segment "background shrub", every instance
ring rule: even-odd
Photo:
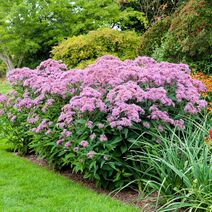
[[[212,42],[212,30],[211,32],[212,25],[210,19],[212,14],[211,9],[211,5],[210,1],[206,0],[190,0],[179,10],[174,13],[171,25],[169,31],[170,33],[167,39],[170,37],[175,37],[177,43],[180,47],[180,52],[175,52],[175,55],[181,58],[181,60],[184,56],[187,60],[200,60],[200,58],[203,58],[210,53],[210,46]],[[171,42],[169,47],[171,51],[176,44]]]
[[[122,8],[129,8],[127,7],[133,8],[137,11],[141,11],[142,12],[146,15],[147,19],[150,24],[154,22],[156,20],[171,14],[175,11],[176,7],[177,7],[185,1],[186,0],[147,0],[143,1],[133,0],[118,0],[118,1],[122,6]]]
[[[139,55],[142,55],[151,56],[157,47],[161,46],[162,39],[167,32],[170,26],[171,22],[170,17],[166,17],[165,19],[159,20],[150,27],[141,37],[139,47],[138,46],[138,51]]]
[[[206,73],[211,73],[211,59],[212,27],[210,19],[211,15],[211,5],[209,0],[189,0],[180,6],[170,17],[163,20],[157,22],[151,27],[148,30],[141,38],[141,43],[139,49],[139,54],[142,55],[148,54],[147,55],[151,56],[158,61],[167,61],[181,63],[179,62],[189,63],[193,67]]]
[[[183,8],[173,14],[171,25],[169,31],[166,35],[162,44],[163,48],[163,57],[168,59],[171,61],[199,61],[205,57],[206,55],[210,55],[210,45],[212,40],[211,28],[211,24],[209,18],[211,11],[209,5],[206,1],[190,0]]]
[[[90,63],[94,62],[96,58],[103,55],[110,54],[118,57],[123,60],[126,59],[132,59],[136,57],[137,53],[136,51],[139,40],[139,36],[135,32],[123,31],[114,30],[114,29],[105,28],[100,30],[92,31],[85,35],[77,36],[72,37],[65,40],[60,44],[58,46],[54,47],[52,52],[53,58],[57,60],[61,60],[70,67],[83,67]]]

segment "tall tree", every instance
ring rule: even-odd
[[[148,21],[150,24],[163,17],[167,15],[169,15],[175,11],[176,7],[179,3],[185,2],[187,0],[120,0],[118,1],[122,8],[125,9],[129,7],[134,9],[135,11],[139,11],[144,13],[148,20]]]
[[[54,44],[59,40],[66,34],[70,33],[69,29],[65,30],[63,24],[58,24],[60,20],[53,17],[57,12],[58,8],[61,8],[60,14],[64,17],[71,17],[67,13],[68,11],[71,15],[69,8],[71,6],[67,0],[66,3],[66,7],[62,7],[65,1],[57,1],[57,11],[56,8],[56,1],[28,0],[24,0],[6,1],[0,3],[0,9],[1,18],[0,27],[0,45],[1,43],[0,52],[1,58],[7,65],[8,71],[14,66],[18,66],[22,64],[26,64],[26,59],[30,55],[34,58],[27,62],[32,63],[39,59],[43,60],[48,53],[49,56],[50,46]],[[14,64],[11,67],[12,62]]]

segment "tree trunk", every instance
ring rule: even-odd
[[[19,68],[21,65],[23,61],[24,57],[25,56],[20,56],[20,58],[19,59],[16,67]]]
[[[7,68],[7,74],[13,69],[14,69],[13,63],[12,62],[9,56],[5,55],[1,53],[0,54],[0,59],[6,64]]]

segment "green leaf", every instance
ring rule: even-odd
[[[123,144],[120,149],[121,149],[121,153],[124,154],[126,151],[127,153],[128,148],[127,145]]]

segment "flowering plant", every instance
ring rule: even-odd
[[[85,177],[93,179],[105,186],[119,187],[137,178],[136,170],[134,170],[125,157],[134,149],[142,149],[142,146],[136,144],[136,138],[150,130],[163,132],[167,125],[181,129],[185,128],[183,118],[185,114],[193,115],[198,113],[207,106],[206,101],[201,99],[200,93],[206,90],[200,81],[191,78],[189,67],[184,64],[176,64],[164,62],[158,63],[150,57],[139,57],[134,60],[121,61],[113,56],[104,56],[96,60],[95,64],[89,66],[83,70],[67,70],[65,65],[50,59],[41,63],[34,71],[27,68],[13,70],[7,78],[16,91],[5,96],[0,94],[1,114],[12,127],[15,132],[22,138],[23,130],[27,136],[23,137],[26,146],[37,154],[48,159],[52,163],[60,167],[65,166],[71,166],[74,171],[85,173]],[[149,138],[156,142],[157,138]]]

